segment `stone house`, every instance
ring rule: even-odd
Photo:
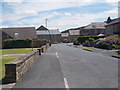
[[[105,27],[106,23],[104,22],[94,22],[90,24],[82,28],[81,27],[80,34],[81,36],[94,35],[105,34]]]
[[[98,35],[103,34],[104,36],[105,32],[105,27],[106,23],[104,22],[94,22],[90,24],[89,25],[77,28],[65,30],[66,31],[61,32],[62,39],[63,43],[65,39],[66,40],[69,42],[73,42],[78,36],[83,36],[94,35]]]
[[[38,39],[45,39],[49,41],[51,41],[51,43],[60,43],[61,41],[61,35],[59,29],[47,29],[46,27],[42,26],[40,26],[40,27],[36,29],[36,34]]]
[[[72,42],[79,36],[80,36],[80,29],[78,28],[74,28],[76,29],[69,29],[62,32],[61,31],[62,42],[66,41],[71,43]]]
[[[120,34],[120,18],[115,18],[117,19],[113,19],[106,22],[108,23],[105,25],[105,35],[106,35],[110,36],[108,35]]]

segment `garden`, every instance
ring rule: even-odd
[[[36,44],[37,44],[36,41],[39,42],[39,45],[42,44],[42,45],[46,43],[46,41],[44,40],[37,40],[33,43],[34,42],[30,39],[8,39],[4,40],[2,44],[3,44],[2,47],[2,49],[0,49],[0,64],[1,62],[0,67],[0,73],[1,71],[0,76],[0,81],[5,75],[5,64],[18,58],[25,55],[26,54],[34,50],[37,50],[38,46],[39,48],[40,46],[37,45],[37,47]]]
[[[33,50],[37,50],[37,48],[18,48],[14,49],[1,49],[0,52],[2,52],[2,53],[0,57],[0,64],[1,62],[0,67],[0,72],[3,72],[0,74],[1,76],[0,77],[0,81],[5,75],[5,64],[18,58],[25,55],[26,54],[32,51]]]
[[[120,39],[119,35],[109,36],[101,35],[103,36],[80,36],[76,39],[74,40],[73,44],[76,45],[82,45],[87,47],[93,47],[102,49],[111,50],[120,50]],[[114,56],[115,57],[120,57],[119,52],[118,55]],[[88,51],[93,51],[95,50],[88,50],[88,48],[87,49]],[[86,49],[86,48],[84,49],[85,51]]]

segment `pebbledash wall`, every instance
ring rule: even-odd
[[[5,75],[5,79],[4,77],[5,81],[6,82],[14,82],[12,83],[19,81],[19,80],[22,76],[30,67],[39,57],[41,54],[41,53],[45,52],[50,45],[48,42],[47,44],[38,49],[38,50],[30,52],[30,53],[25,56],[19,58],[6,64],[5,65],[5,71],[6,69]]]

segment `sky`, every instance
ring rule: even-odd
[[[2,0],[0,4],[0,6],[2,9],[0,10],[1,14],[0,20],[2,23],[0,26],[1,27],[34,27],[38,28],[39,26],[44,25],[45,27],[45,21],[47,18],[47,28],[54,29],[58,29],[61,31],[72,28],[75,28],[87,25],[91,23],[92,22],[101,22],[106,21],[109,16],[113,19],[118,17],[118,1],[120,0],[99,0],[101,1],[95,0]]]

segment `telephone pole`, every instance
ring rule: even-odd
[[[47,23],[48,19],[45,19],[46,29],[47,27]]]

